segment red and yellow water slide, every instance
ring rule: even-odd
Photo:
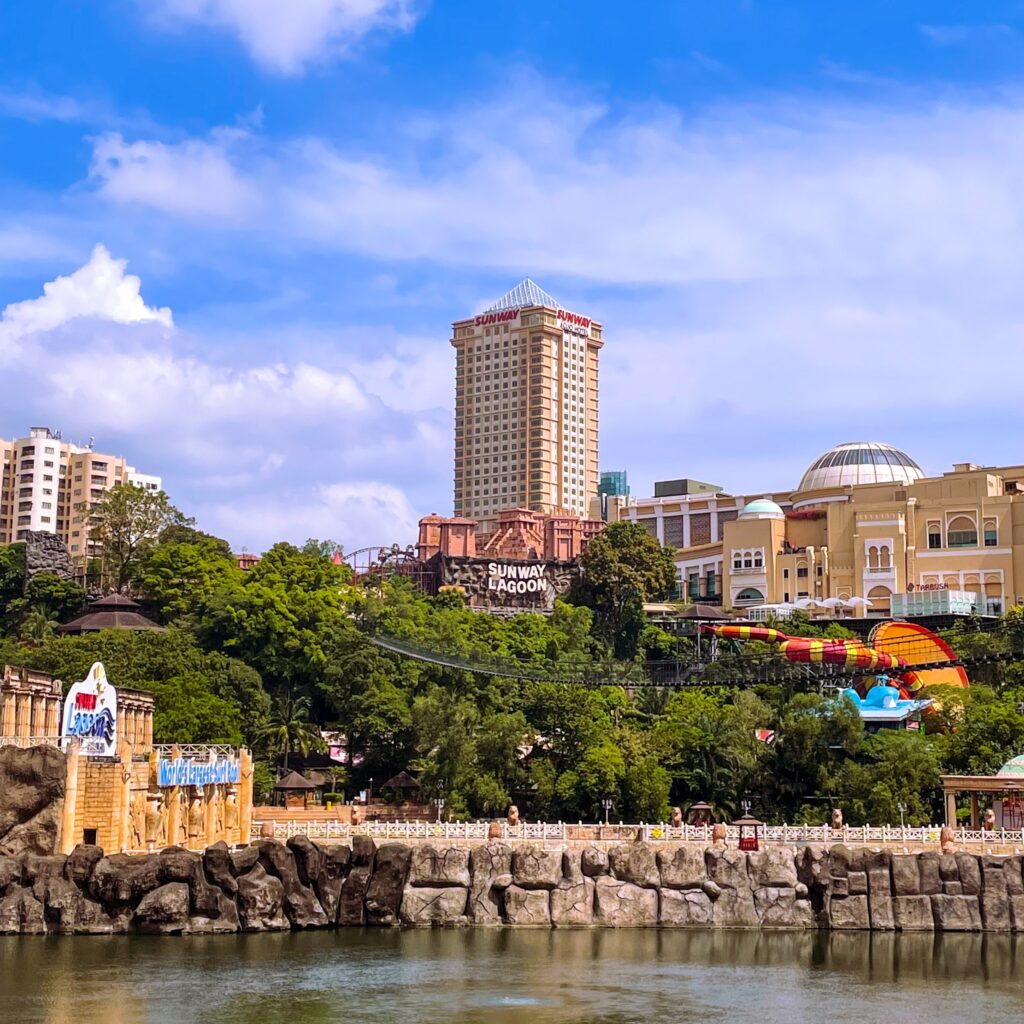
[[[867,644],[858,639],[824,639],[793,637],[773,628],[734,624],[706,625],[701,630],[726,639],[775,643],[786,659],[798,663],[833,664],[868,675],[878,673],[890,674],[907,699],[925,686],[942,685],[969,686],[966,671],[959,665],[943,666],[937,663],[956,661],[955,653],[943,640],[921,625],[904,622],[884,622],[874,628]],[[931,666],[918,672],[913,669],[914,664]]]

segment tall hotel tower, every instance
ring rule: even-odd
[[[586,519],[590,500],[598,492],[598,353],[603,344],[601,325],[588,317],[569,311],[527,278],[484,312],[454,323],[451,343],[456,350],[456,381],[454,514],[479,520],[483,530],[494,524],[500,509],[519,507],[545,513],[572,512]]]

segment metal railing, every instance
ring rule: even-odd
[[[493,822],[366,822],[355,825],[331,819],[311,820],[292,820],[267,817],[253,821],[251,837],[258,840],[262,826],[272,823],[276,839],[287,839],[301,834],[310,838],[344,840],[356,835],[393,840],[420,839],[461,840],[486,840]],[[584,841],[645,839],[654,842],[688,842],[710,844],[713,827],[700,825],[673,826],[663,823],[610,824],[570,823],[522,823],[514,827],[500,821],[501,839],[536,841]],[[834,830],[829,826],[761,826],[760,841],[771,844],[820,843],[832,844],[938,845],[942,825],[912,827],[872,826],[849,826]],[[1024,846],[1024,829],[974,830],[956,830],[956,842],[961,845],[1002,846]],[[734,845],[740,837],[740,828],[731,825],[727,827],[727,840]]]
[[[238,748],[222,744],[154,744],[153,749],[162,759],[170,759],[176,746],[180,758],[190,758],[205,762],[210,759],[211,753],[218,759],[232,758],[237,756]]]

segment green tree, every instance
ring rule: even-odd
[[[22,640],[35,644],[40,644],[54,636],[55,628],[59,623],[56,617],[52,615],[44,607],[33,607],[26,612],[21,622],[20,636]]]
[[[104,582],[119,592],[123,592],[132,578],[142,554],[155,544],[161,532],[172,526],[189,526],[193,522],[173,506],[164,491],[153,492],[131,484],[119,484],[104,493],[95,501],[79,505],[78,509],[85,513],[90,538],[101,546]]]
[[[290,694],[282,694],[274,700],[269,719],[257,734],[257,740],[270,756],[283,756],[283,770],[287,772],[290,753],[297,752],[305,756],[312,750],[321,748],[323,744],[319,731],[310,719],[310,700],[305,696],[295,697]]]
[[[571,601],[593,609],[595,616],[595,631],[619,659],[635,658],[645,622],[643,607],[645,601],[664,599],[671,596],[676,577],[673,550],[662,545],[641,525],[622,521],[611,524],[603,533],[591,540],[581,560],[582,576],[571,592]]]
[[[54,619],[57,624],[66,622],[83,610],[87,602],[87,594],[83,587],[73,581],[64,579],[52,572],[40,572],[31,577],[25,584],[23,596],[12,600],[8,606],[8,612],[13,620],[33,610],[41,610],[48,619]]]
[[[182,527],[172,527],[163,531],[159,542],[140,556],[133,572],[133,586],[139,595],[165,623],[189,614],[195,614],[218,589],[237,581],[242,574],[226,545],[218,539]]]

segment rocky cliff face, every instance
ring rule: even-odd
[[[842,847],[776,847],[757,853],[631,843],[605,849],[561,850],[490,842],[471,849],[434,845],[377,844],[359,836],[351,847],[321,845],[299,836],[284,844],[268,841],[232,852],[221,842],[200,854],[173,847],[148,856],[108,856],[97,847],[79,846],[68,856],[0,856],[0,933],[137,933],[182,934],[278,930],[356,925],[572,927],[621,927],[1024,931],[1024,879],[1020,857],[904,855]]]
[[[24,749],[8,745],[0,748],[0,854],[15,855],[25,853],[50,854],[57,848],[65,791],[66,756],[56,747],[40,746]]]

